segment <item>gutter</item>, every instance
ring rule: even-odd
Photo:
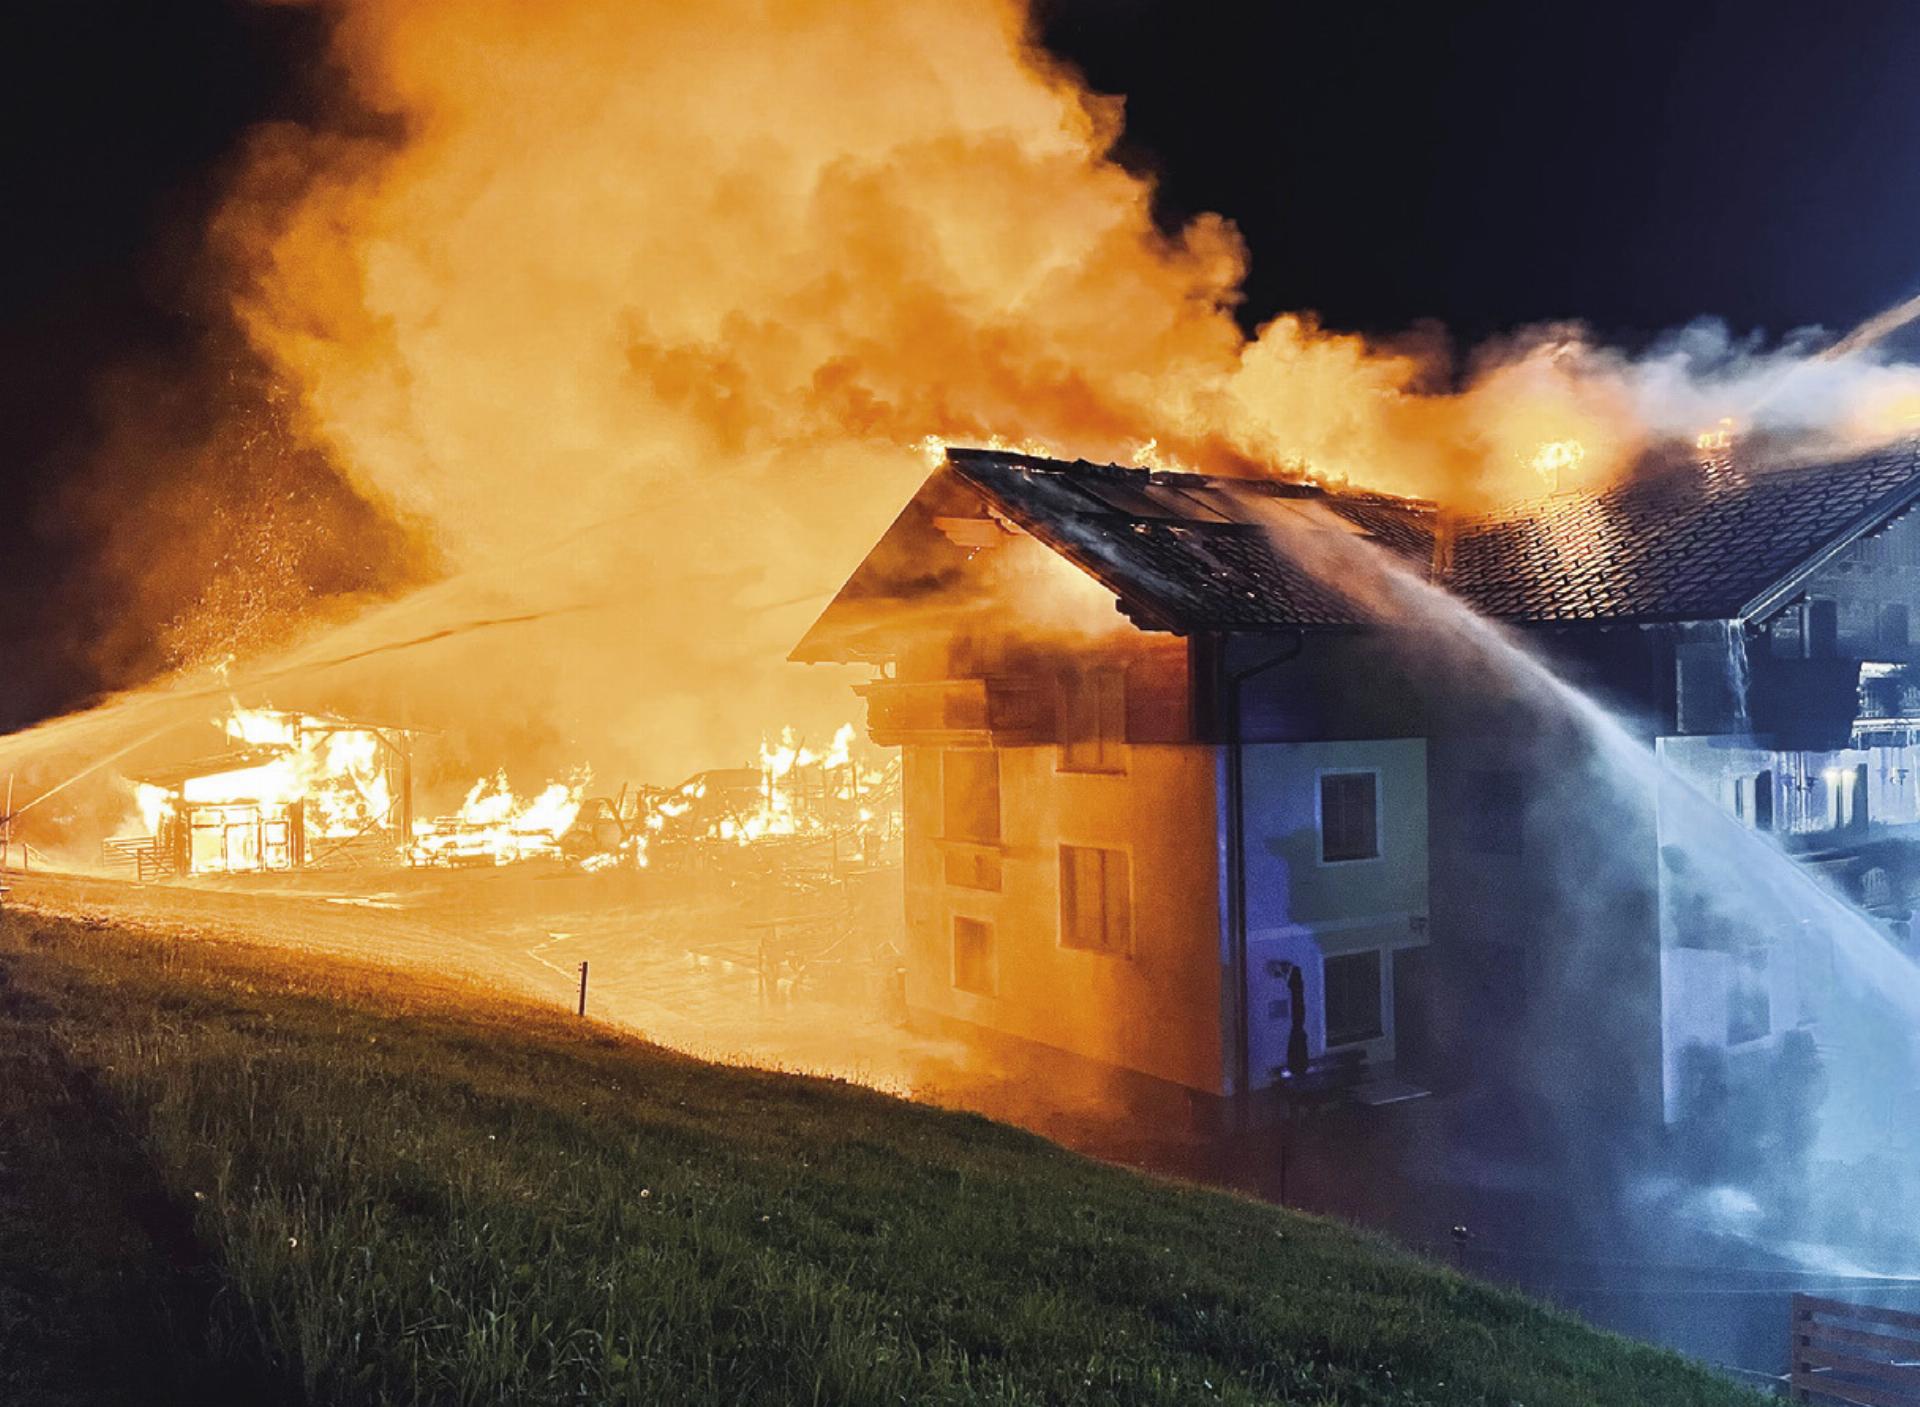
[[[1221,679],[1225,685],[1223,707],[1227,746],[1227,891],[1231,973],[1234,984],[1234,1043],[1233,1056],[1234,1126],[1237,1133],[1247,1132],[1251,1124],[1250,1020],[1248,978],[1249,938],[1246,879],[1246,833],[1242,696],[1244,684],[1263,673],[1298,657],[1305,648],[1306,635],[1296,630],[1291,647],[1238,671],[1225,669],[1228,635],[1219,638]]]

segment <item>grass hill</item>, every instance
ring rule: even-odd
[[[0,918],[0,1393],[7,1403],[181,1402],[444,1403],[879,1403],[1728,1404],[1759,1401],[1670,1355],[1614,1338],[1335,1224],[1094,1163],[1015,1129],[834,1083],[697,1062],[566,1014],[428,977],[244,946],[138,936],[15,912]]]

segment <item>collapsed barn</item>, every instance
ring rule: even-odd
[[[1765,921],[1731,923],[1698,900],[1675,836],[1680,799],[1656,782],[1585,773],[1579,745],[1524,693],[1458,669],[1409,623],[1384,618],[1309,560],[1316,538],[1362,538],[1528,639],[1728,814],[1823,868],[1894,924],[1905,925],[1920,852],[1920,694],[1910,622],[1920,606],[1920,460],[1912,455],[1744,473],[1723,455],[1658,466],[1604,491],[1562,494],[1474,520],[1371,494],[952,449],[793,653],[798,661],[867,662],[880,676],[864,688],[873,739],[902,747],[906,822],[907,1005],[924,1024],[1094,1063],[1179,1098],[1209,1124],[1285,1107],[1289,1090],[1334,1083],[1354,1102],[1381,1104],[1485,1081],[1622,1116],[1628,1129],[1673,1125],[1730,1080],[1765,1084],[1817,1039],[1829,977],[1789,955]]]
[[[474,782],[455,810],[418,817],[415,806],[416,728],[322,714],[236,707],[216,723],[225,746],[220,751],[135,765],[126,772],[145,829],[104,842],[107,863],[132,868],[141,879],[274,873],[329,867],[489,868],[544,859],[593,872],[620,869],[700,870],[749,854],[749,868],[884,866],[898,850],[898,759],[857,743],[850,724],[819,749],[788,733],[762,747],[757,766],[702,770],[674,787],[623,786],[611,795],[589,793],[591,774],[585,767],[525,798],[514,793],[503,770]]]

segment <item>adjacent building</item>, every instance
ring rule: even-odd
[[[1770,936],[1699,904],[1673,815],[1703,792],[1741,826],[1799,851],[1895,927],[1917,882],[1904,829],[1920,821],[1920,683],[1908,630],[1920,603],[1920,460],[1910,453],[1800,468],[1742,470],[1726,459],[1655,466],[1609,490],[1552,497],[1482,518],[1454,518],[1423,502],[1317,488],[952,449],[797,647],[796,660],[870,663],[867,724],[875,741],[904,749],[907,1005],[923,1022],[1089,1061],[1184,1099],[1206,1117],[1256,1114],[1280,1092],[1338,1084],[1363,1103],[1484,1079],[1540,1083],[1659,1126],[1685,1116],[1701,1053],[1761,1069],[1789,1032],[1817,1027],[1820,997],[1804,963],[1773,962]],[[1557,673],[1595,695],[1670,771],[1621,776],[1524,679],[1491,678],[1446,646],[1446,626],[1382,608],[1338,566],[1356,538],[1520,632]],[[1583,992],[1581,1021],[1566,1020],[1568,990]]]

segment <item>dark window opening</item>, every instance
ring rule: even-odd
[[[1061,940],[1064,947],[1109,953],[1128,954],[1132,946],[1129,862],[1125,851],[1063,844],[1060,848]]]
[[[957,915],[953,920],[953,984],[957,989],[980,995],[993,995],[995,990],[994,933],[992,925],[986,921]]]
[[[1378,777],[1372,772],[1323,773],[1320,780],[1321,858],[1325,863],[1376,858],[1380,854],[1378,828]]]
[[[1909,607],[1901,603],[1888,603],[1881,606],[1878,618],[1877,639],[1880,645],[1897,649],[1905,649],[1910,643]]]
[[[1838,606],[1834,600],[1810,600],[1806,607],[1806,645],[1808,658],[1831,659],[1838,655]]]
[[[1785,611],[1768,625],[1767,631],[1771,655],[1777,658],[1799,658],[1805,655],[1805,643],[1800,612],[1791,609]]]
[[[1764,769],[1756,775],[1754,782],[1753,821],[1755,828],[1760,831],[1772,831],[1774,823],[1774,775],[1771,769]]]
[[[1323,964],[1323,973],[1326,1046],[1332,1048],[1378,1038],[1384,1034],[1382,1015],[1382,956],[1379,950],[1327,958]]]
[[[996,751],[949,750],[942,755],[944,838],[996,845],[1001,837],[999,759]]]
[[[1516,772],[1502,771],[1475,771],[1468,774],[1467,797],[1469,813],[1466,819],[1466,839],[1469,850],[1484,854],[1516,856],[1522,853],[1524,803],[1520,779]]]

